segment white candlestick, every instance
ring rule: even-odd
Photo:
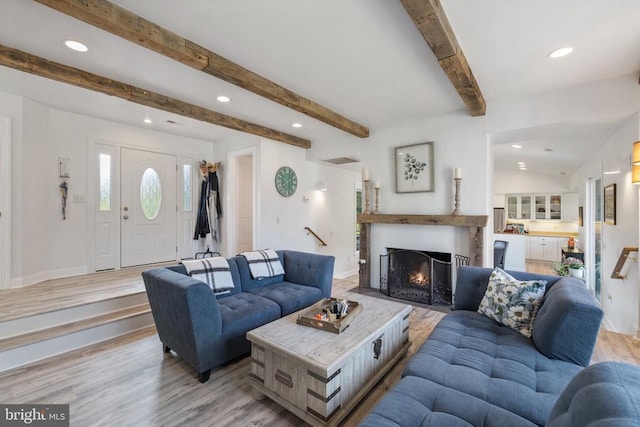
[[[457,179],[461,179],[461,168],[457,167],[456,169],[455,167],[454,178]]]
[[[375,183],[374,188],[376,189],[380,189],[381,187],[380,183],[379,181],[375,181]]]
[[[363,168],[362,173],[362,177],[363,181],[369,181],[369,170],[367,168]]]

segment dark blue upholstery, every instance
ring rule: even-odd
[[[489,278],[494,269],[470,266],[459,267],[457,274],[454,304],[454,310],[464,310],[477,311],[477,310],[487,289]],[[529,280],[547,280],[547,290],[551,288],[555,283],[563,277],[557,276],[544,275],[507,270],[505,271],[518,280],[524,281]]]
[[[248,293],[257,295],[275,302],[282,310],[281,316],[285,316],[301,309],[299,307],[307,307],[322,299],[323,297],[321,290],[315,287],[297,284],[284,281],[279,283],[267,286],[250,289]]]
[[[173,350],[197,369],[201,381],[206,381],[211,369],[250,351],[250,344],[245,337],[248,331],[313,304],[330,294],[335,258],[330,256],[283,250],[278,252],[285,271],[284,275],[258,280],[252,278],[245,258],[237,256],[228,259],[235,288],[229,293],[215,296],[207,284],[187,276],[183,266],[150,269],[142,273],[150,305],[160,340],[164,346]],[[300,283],[290,281],[295,279],[301,279]]]
[[[456,311],[446,316],[433,331],[429,338],[408,363],[403,374],[422,377],[435,383],[482,400],[487,405],[495,405],[537,424],[543,424],[556,401],[557,397],[575,374],[581,370],[580,366],[563,361],[550,359],[537,351],[531,339],[476,312]]]
[[[401,381],[384,397],[363,422],[363,426],[519,426],[544,425],[560,395],[575,375],[581,371],[583,363],[589,362],[603,314],[596,302],[581,282],[573,279],[516,272],[508,272],[519,280],[547,280],[547,291],[534,323],[532,339],[527,337],[476,312],[485,292],[492,269],[475,267],[460,267],[458,271],[454,306],[456,310],[442,319],[405,367]]]
[[[567,277],[559,281],[546,292],[543,303],[538,312],[534,322],[532,338],[537,349],[548,357],[568,361],[583,366],[588,366],[596,341],[598,332],[604,313],[594,301],[593,297],[589,294],[581,280]]]
[[[367,427],[396,427],[401,426],[414,427],[425,426],[460,427],[480,426],[493,427],[510,427],[527,426],[532,427],[536,425],[504,409],[486,402],[482,399],[416,376],[406,376],[386,395],[381,403],[373,409],[360,426]]]
[[[586,427],[593,426],[640,427],[640,367],[618,362],[602,362],[587,367],[574,377],[559,398],[549,417],[547,427]]]

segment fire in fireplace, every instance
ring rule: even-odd
[[[381,255],[380,261],[380,290],[388,296],[431,305],[452,305],[452,287],[451,254],[447,253],[404,249],[387,248],[387,254]]]

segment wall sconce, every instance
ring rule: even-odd
[[[316,190],[324,191],[328,191],[327,184],[327,182],[325,181],[317,181],[316,184]]]
[[[632,184],[640,184],[640,141],[638,141],[633,144],[632,159]]]

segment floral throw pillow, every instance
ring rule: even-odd
[[[482,314],[529,337],[531,336],[533,321],[544,296],[547,282],[543,280],[519,281],[501,269],[495,268],[490,277],[487,289],[478,309],[478,313]]]

